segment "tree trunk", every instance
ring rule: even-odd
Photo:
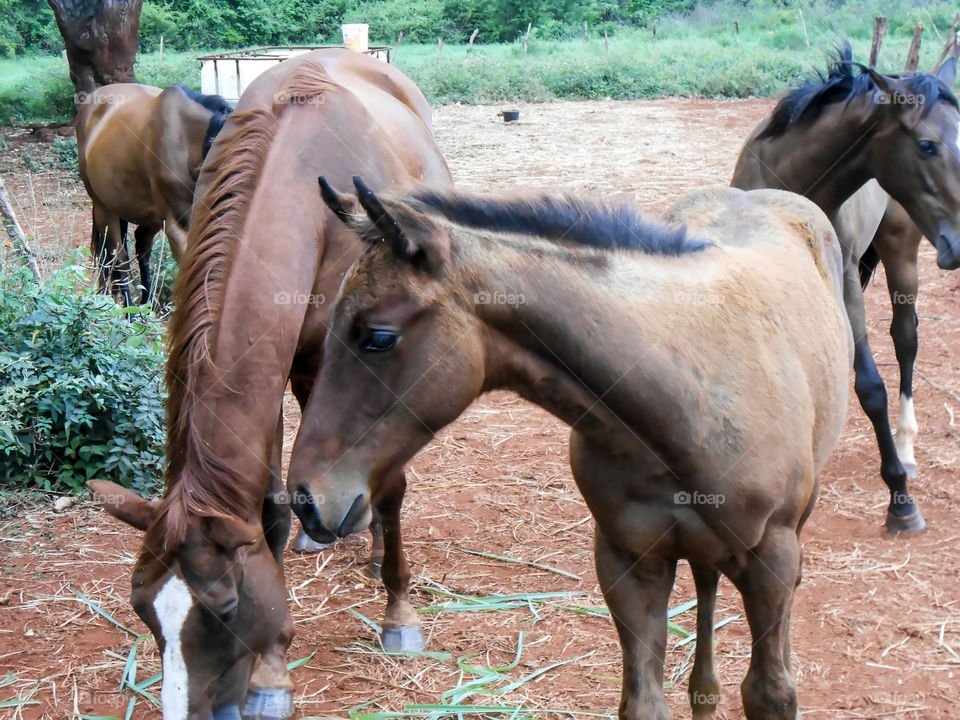
[[[138,33],[142,0],[48,0],[64,40],[70,69],[70,76],[76,91],[75,101],[78,105],[85,95],[104,85],[121,82],[135,82],[134,65],[138,44]]]

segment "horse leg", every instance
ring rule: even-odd
[[[401,473],[395,482],[376,503],[376,510],[380,516],[382,524],[384,551],[381,575],[388,597],[386,611],[382,627],[381,642],[385,650],[399,652],[421,651],[425,645],[421,624],[409,601],[409,589],[410,571],[408,563],[403,552],[401,532],[400,512],[406,487],[405,475]]]
[[[908,477],[915,477],[917,470],[914,447],[918,432],[913,402],[913,370],[918,348],[916,301],[918,290],[918,269],[917,258],[922,235],[911,221],[906,227],[896,227],[897,231],[878,238],[878,250],[886,271],[887,283],[893,311],[890,333],[893,340],[900,372],[900,410],[897,427],[896,450]]]
[[[135,249],[139,268],[142,291],[141,304],[146,304],[150,301],[152,284],[150,262],[154,238],[159,229],[152,227],[138,226],[135,232]]]
[[[799,716],[795,687],[789,669],[789,620],[795,589],[799,580],[800,556],[800,544],[794,528],[769,528],[758,546],[749,553],[743,568],[731,574],[731,578],[741,594],[753,641],[749,670],[740,688],[747,720],[797,720]]]
[[[370,557],[368,563],[368,574],[373,578],[378,579],[382,577],[382,568],[384,560],[385,551],[383,525],[382,519],[378,510],[374,507],[373,516],[369,528],[371,534],[372,544]]]
[[[720,697],[720,686],[714,663],[714,618],[719,572],[711,567],[691,561],[690,564],[695,584],[697,596],[697,626],[694,664],[689,683],[688,692],[693,713],[693,720],[714,720]]]
[[[127,250],[126,237],[128,226],[128,222],[114,216],[109,223],[107,229],[106,255],[110,265],[111,280],[115,288],[118,287],[125,307],[133,306],[130,289],[129,258]]]
[[[873,425],[881,457],[881,476],[889,488],[891,497],[885,525],[888,531],[892,533],[920,531],[925,527],[925,521],[908,493],[906,472],[897,454],[889,422],[886,389],[875,362],[867,339],[863,296],[855,263],[849,263],[844,273],[844,300],[854,339],[854,356],[855,390],[861,405]]]
[[[271,450],[270,469],[270,483],[262,509],[262,521],[265,539],[277,563],[283,566],[283,556],[291,526],[291,507],[286,497],[286,489],[283,482],[281,468],[283,425],[282,414],[278,419],[274,443]]]
[[[92,215],[91,252],[98,274],[98,286],[100,292],[108,292],[110,281],[110,271],[105,249],[107,221],[105,210],[94,202]]]
[[[244,720],[286,720],[294,715],[293,687],[285,661],[286,652],[293,638],[294,632],[293,622],[288,612],[280,633],[272,645],[264,651],[250,676],[247,693],[241,715]]]
[[[599,582],[619,636],[622,652],[623,680],[619,720],[670,720],[671,714],[663,696],[664,660],[666,644],[668,599],[675,577],[676,561],[646,555],[640,558],[626,554],[608,540],[598,526],[595,538],[595,562]]]

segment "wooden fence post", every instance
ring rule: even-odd
[[[480,31],[477,27],[472,33],[469,40],[467,51],[467,57],[469,58],[472,52],[472,48],[475,40],[477,36]]]
[[[878,60],[879,51],[887,28],[887,18],[883,16],[876,16],[873,37],[869,59],[869,67],[875,68]]]
[[[799,21],[801,25],[805,41],[806,47],[809,48],[810,44],[808,35],[802,11],[802,8],[798,8],[798,13]]]
[[[526,55],[528,47],[528,40],[531,32],[532,26],[532,22],[528,24],[526,32],[523,37],[523,51]]]
[[[923,23],[918,21],[916,25],[910,47],[909,48],[904,72],[913,73],[918,70],[921,44],[921,37],[923,29]]]
[[[441,65],[440,64],[441,58],[444,42],[442,37],[438,37],[438,51],[437,66]]]
[[[942,64],[956,44],[956,40],[958,25],[960,25],[960,13],[957,13],[948,35],[942,52],[932,70],[933,74],[937,72]]]
[[[25,258],[29,267],[39,286],[43,288],[43,282],[37,265],[36,258],[27,238],[15,216],[2,178],[0,178],[0,213],[3,219],[3,223],[11,239],[18,247],[21,253]]]

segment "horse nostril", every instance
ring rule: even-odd
[[[239,603],[238,598],[234,598],[223,606],[217,613],[218,618],[224,622],[228,622],[236,616]]]
[[[337,535],[325,526],[313,496],[309,489],[301,483],[297,488],[296,492],[291,501],[291,506],[309,536],[316,542],[328,544],[333,542],[337,539]]]
[[[350,508],[344,517],[336,533],[342,538],[356,531],[356,526],[362,515],[366,509],[366,499],[363,494],[359,494],[354,500]]]

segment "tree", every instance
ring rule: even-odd
[[[47,0],[52,9],[65,44],[71,79],[74,85],[78,100],[100,86],[120,82],[135,82],[134,65],[138,44],[138,33],[142,0]]]

